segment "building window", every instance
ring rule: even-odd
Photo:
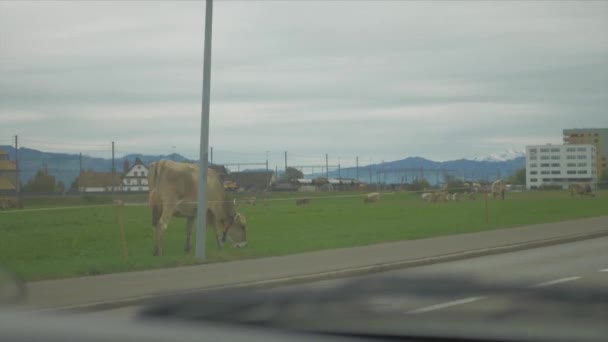
[[[543,171],[545,170],[541,171],[541,174],[548,174],[551,172],[547,171]]]
[[[536,182],[539,180],[536,178],[531,178],[530,181],[532,182]]]
[[[566,159],[576,159],[576,156],[574,155],[567,155]]]
[[[555,171],[551,171],[551,174],[557,175],[561,174],[561,171],[557,170]]]
[[[543,163],[542,165],[541,163],[541,167],[548,167],[551,165],[547,163]]]
[[[580,147],[576,149],[578,150],[576,151],[583,152],[587,150],[587,148],[585,147]]]
[[[568,169],[567,174],[576,174],[576,170],[569,170]]]
[[[560,164],[558,163],[553,163],[552,162],[551,167],[560,167]]]
[[[578,166],[581,167],[586,167],[587,165],[587,163],[578,163]]]
[[[560,158],[560,156],[558,155],[555,155],[551,156],[551,159],[554,160],[559,160]]]
[[[560,149],[558,148],[551,148],[551,152],[560,152]]]
[[[536,168],[537,166],[537,164],[535,163],[528,165],[532,168]]]
[[[530,156],[529,159],[532,160],[537,160],[537,157],[535,156]]]
[[[574,148],[567,148],[566,151],[569,152],[574,152],[577,150]]]
[[[548,148],[542,148],[541,147],[540,152],[548,152],[551,150]]]
[[[536,175],[539,173],[536,171],[531,171],[530,174],[532,175]]]
[[[549,178],[543,178],[542,181],[544,182],[548,182],[553,181]]]
[[[577,158],[580,159],[587,159],[587,156],[585,155],[578,155]]]
[[[581,174],[587,174],[588,173],[587,170],[578,170],[578,172],[576,173]]]
[[[551,158],[548,156],[541,156],[540,159],[543,160],[547,160]]]
[[[537,149],[535,148],[531,149],[528,151],[531,153],[536,153],[537,151]]]
[[[568,163],[567,166],[570,167],[576,167],[576,163]]]

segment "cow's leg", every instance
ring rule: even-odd
[[[217,222],[213,225],[215,226],[216,239],[218,246],[219,249],[222,250],[224,246],[223,237],[224,229],[220,223],[216,221]]]
[[[156,245],[154,253],[155,256],[162,256],[162,237],[167,228],[173,214],[173,210],[166,207],[164,207],[160,218],[157,226],[156,227]],[[164,201],[167,203],[172,203],[168,201]]]
[[[192,233],[193,229],[194,217],[187,217],[187,225],[186,240],[185,251],[186,253],[190,253],[191,251],[191,241]]]

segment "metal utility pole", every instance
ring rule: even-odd
[[[357,155],[356,160],[356,178],[358,182],[359,180],[359,159]]]
[[[83,173],[82,164],[82,154],[80,151],[79,156],[79,168],[78,185],[78,191],[80,194],[81,184],[81,178]]]
[[[326,161],[326,178],[329,179],[328,162],[328,155],[327,152],[325,157]]]
[[[15,147],[15,155],[16,175],[16,183],[15,188],[16,186],[16,193],[18,197],[20,194],[20,175],[19,154],[18,135],[15,135],[15,143],[14,141]]]
[[[287,171],[287,151],[284,152],[285,166],[285,171]]]
[[[267,190],[270,184],[270,178],[269,171],[268,160],[266,160],[266,168],[267,182],[266,186]]]
[[[266,170],[267,180],[266,189],[267,191],[270,185],[270,182],[271,178],[269,172],[269,151],[266,151],[266,160],[265,164]]]
[[[211,77],[211,50],[212,28],[212,22],[213,0],[206,0],[205,21],[204,44],[203,78],[202,99],[201,126],[199,154],[198,198],[197,213],[197,223],[195,247],[195,255],[198,260],[205,260],[206,227],[207,199],[207,177],[209,142],[210,93]]]
[[[112,168],[111,173],[112,171],[111,184],[111,191],[113,195],[114,193],[115,175],[115,143],[116,142],[112,141]]]
[[[210,164],[213,165],[213,148],[211,145],[210,150]]]

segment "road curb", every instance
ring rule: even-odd
[[[197,292],[248,287],[253,288],[262,288],[291,285],[308,282],[357,276],[395,270],[453,261],[530,249],[608,236],[608,230],[602,230],[591,233],[575,234],[555,238],[534,240],[525,242],[441,255],[426,258],[405,260],[336,270],[281,278],[237,283],[170,292],[98,302],[76,305],[33,310],[30,312],[85,312],[100,311],[143,304],[155,300]]]

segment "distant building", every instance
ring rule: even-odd
[[[77,180],[80,193],[97,193],[102,192],[121,191],[121,174],[117,173],[113,176],[111,172],[103,172],[88,171],[81,173]]]
[[[129,192],[137,192],[148,191],[149,189],[147,175],[148,177],[148,169],[144,163],[138,158],[137,158],[132,166],[129,167],[122,178],[122,191]]]
[[[572,183],[581,182],[592,183],[594,187],[597,185],[597,151],[595,145],[585,144],[577,145],[534,145],[526,147],[526,187],[529,189],[541,188],[543,186],[560,186],[565,189]]]
[[[583,129],[563,129],[564,144],[590,144],[595,146],[598,154],[597,167],[596,169],[598,177],[601,177],[604,171],[608,169],[608,128],[591,128],[587,129],[583,128]]]
[[[17,185],[17,173],[16,162],[9,160],[8,151],[0,150],[0,196],[16,195]]]
[[[232,182],[236,183],[236,187],[243,190],[248,191],[261,191],[266,190],[269,186],[275,182],[274,172],[270,171],[243,171],[241,172],[232,172],[225,177],[227,182]]]

